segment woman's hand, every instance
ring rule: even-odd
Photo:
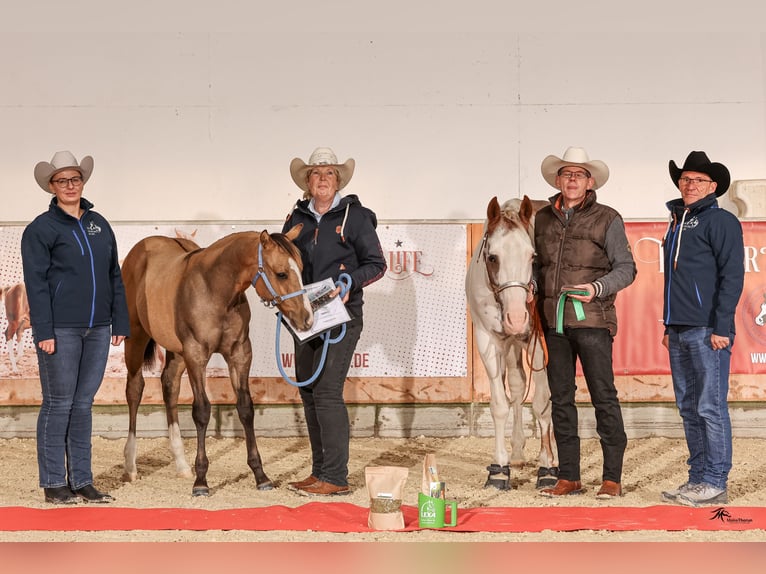
[[[50,355],[55,352],[55,339],[49,339],[38,342],[38,347],[44,352]]]
[[[118,346],[124,341],[125,337],[126,336],[112,336],[111,339],[111,344],[114,346]]]
[[[330,294],[333,298],[339,295],[341,291],[341,287],[337,286]],[[347,303],[347,302],[349,298],[350,290],[346,292],[346,293],[342,299],[343,304]]]

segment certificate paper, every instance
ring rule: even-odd
[[[283,313],[282,317],[283,321],[295,338],[302,342],[309,340],[332,328],[350,321],[351,318],[339,295],[331,298],[328,296],[336,287],[331,278],[304,286],[314,314],[314,322],[311,328],[305,331],[297,330]]]

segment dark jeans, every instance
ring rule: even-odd
[[[612,366],[612,353],[613,339],[606,328],[573,328],[564,330],[564,334],[560,335],[549,329],[546,334],[549,357],[547,371],[551,394],[553,427],[558,449],[560,468],[559,478],[572,481],[580,480],[580,440],[578,434],[578,414],[575,402],[575,377],[576,359],[579,357],[594,409],[603,456],[602,480],[621,482],[623,457],[627,442],[620,405],[617,397]]]
[[[734,335],[730,334],[730,345],[727,349],[713,350],[710,341],[713,328],[701,327],[670,327],[668,331],[669,339],[669,355],[676,402],[682,419],[689,452],[689,483],[706,483],[726,490],[729,472],[732,466],[732,431],[727,399],[729,387],[729,372]]]
[[[340,342],[329,345],[324,368],[315,382],[310,385],[298,388],[302,399],[312,454],[312,469],[311,474],[320,480],[339,486],[348,486],[349,439],[350,435],[348,411],[343,397],[343,391],[346,378],[355,349],[363,328],[363,321],[360,316],[347,323],[345,336]],[[316,338],[303,344],[295,343],[296,375],[298,381],[308,380],[313,375],[321,359],[323,342],[322,338]],[[336,337],[340,329],[334,329],[331,334]]]
[[[37,423],[37,451],[39,471],[39,487],[48,488],[68,485],[75,490],[93,483],[91,463],[92,405],[95,396],[102,382],[109,351],[111,330],[109,326],[90,328],[54,328],[56,350],[51,356],[37,348],[37,354],[42,393],[42,402]]]

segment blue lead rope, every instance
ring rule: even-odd
[[[331,328],[319,335],[323,340],[323,345],[321,358],[318,366],[315,372],[308,380],[301,382],[295,381],[290,378],[285,371],[282,365],[280,354],[280,342],[282,318],[282,314],[280,310],[277,314],[277,324],[275,344],[275,352],[277,365],[282,378],[288,383],[297,387],[303,387],[312,384],[318,378],[324,367],[329,345],[340,342],[344,338],[346,331],[346,324],[341,325],[340,333],[334,338],[330,336]],[[351,287],[352,281],[351,277],[346,273],[340,273],[338,281],[334,284],[342,289],[338,295],[342,299]]]

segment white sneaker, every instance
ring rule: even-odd
[[[663,499],[671,501],[676,501],[679,495],[686,493],[690,489],[697,485],[689,482],[686,482],[675,489],[664,491],[661,494]]]
[[[701,483],[691,487],[684,493],[678,495],[677,502],[689,506],[699,506],[713,504],[723,504],[728,503],[728,498],[726,489],[718,488],[706,483]]]

